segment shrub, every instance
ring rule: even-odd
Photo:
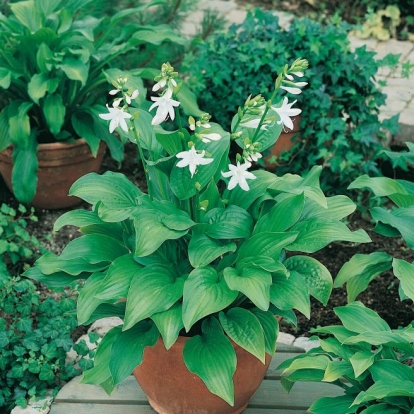
[[[337,25],[325,25],[305,19],[294,21],[289,29],[281,29],[277,17],[257,9],[240,25],[232,25],[228,32],[216,35],[198,48],[195,54],[187,56],[184,65],[189,74],[190,84],[199,97],[200,107],[213,114],[219,123],[229,126],[233,109],[243,98],[243,91],[249,89],[254,94],[272,90],[274,73],[279,73],[285,61],[305,56],[309,58],[309,69],[306,74],[313,80],[298,98],[297,106],[302,108],[302,139],[292,150],[290,156],[279,160],[278,173],[292,172],[297,173],[308,169],[315,164],[322,164],[326,170],[322,177],[322,185],[326,191],[342,192],[348,183],[362,173],[379,174],[376,158],[385,140],[387,131],[394,133],[398,128],[397,117],[381,122],[378,117],[379,107],[385,103],[385,96],[374,81],[380,64],[374,58],[374,53],[366,50],[365,46],[351,51],[347,33],[350,26],[345,23]]]

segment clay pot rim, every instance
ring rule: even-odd
[[[50,143],[41,143],[37,144],[42,148],[48,150],[46,149],[51,149],[62,148],[62,149],[66,148],[66,149],[75,147],[80,145],[87,144],[86,140],[83,138],[76,138],[74,142],[64,142],[58,141]]]

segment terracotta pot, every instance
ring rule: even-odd
[[[279,157],[283,151],[289,151],[293,147],[294,143],[293,139],[300,131],[300,127],[301,117],[300,115],[292,119],[293,123],[293,130],[286,129],[282,129],[282,132],[279,137],[275,144],[270,148],[269,147],[270,154],[265,157],[265,165],[267,170],[272,171],[276,169],[278,163],[270,162],[269,161],[273,156]]]
[[[38,183],[35,196],[30,204],[36,208],[51,209],[58,209],[72,207],[83,201],[76,197],[67,196],[71,186],[78,178],[90,172],[98,172],[102,163],[103,158],[106,147],[105,143],[101,141],[96,159],[92,156],[89,147],[84,139],[79,139],[72,143],[57,143],[39,144],[37,155],[39,165],[38,174]],[[12,147],[8,147],[7,149],[0,153],[0,172],[8,188],[13,192],[11,180],[12,174]]]
[[[134,375],[143,390],[146,394],[149,402],[153,409],[160,414],[239,414],[245,409],[251,397],[257,389],[264,377],[272,358],[267,354],[265,364],[261,363],[258,359],[237,345],[233,343],[237,358],[237,368],[233,377],[235,392],[235,403],[233,408],[219,397],[211,393],[199,377],[189,372],[183,360],[183,348],[189,337],[179,337],[176,343],[167,351],[161,338],[154,347],[147,347],[144,352],[143,363],[134,370]]]

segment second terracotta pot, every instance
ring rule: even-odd
[[[258,388],[264,377],[271,360],[270,355],[266,354],[266,360],[265,365],[255,357],[234,343],[237,359],[237,368],[233,377],[235,392],[235,403],[233,407],[229,405],[219,397],[211,393],[199,377],[189,372],[183,360],[183,348],[189,337],[179,337],[177,341],[170,349],[166,350],[161,338],[154,347],[147,347],[144,352],[143,363],[134,370],[134,375],[148,398],[150,404],[157,413],[162,414],[239,414],[245,409],[251,397]]]
[[[82,202],[79,198],[67,196],[71,186],[78,178],[90,172],[98,172],[101,166],[106,147],[105,143],[101,141],[97,156],[93,157],[88,145],[84,139],[79,139],[72,143],[61,143],[39,144],[37,155],[39,165],[38,172],[38,183],[35,196],[30,204],[36,208],[51,209],[58,209],[72,207]],[[7,149],[0,153],[0,172],[8,188],[13,192],[12,187],[12,147],[8,147]]]

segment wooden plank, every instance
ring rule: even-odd
[[[76,404],[64,403],[53,404],[51,414],[155,414],[155,411],[149,406],[123,405],[116,405],[116,406],[105,404],[88,404],[80,403]],[[275,409],[247,408],[242,414],[306,414],[306,410],[291,410],[281,409],[283,410]]]

